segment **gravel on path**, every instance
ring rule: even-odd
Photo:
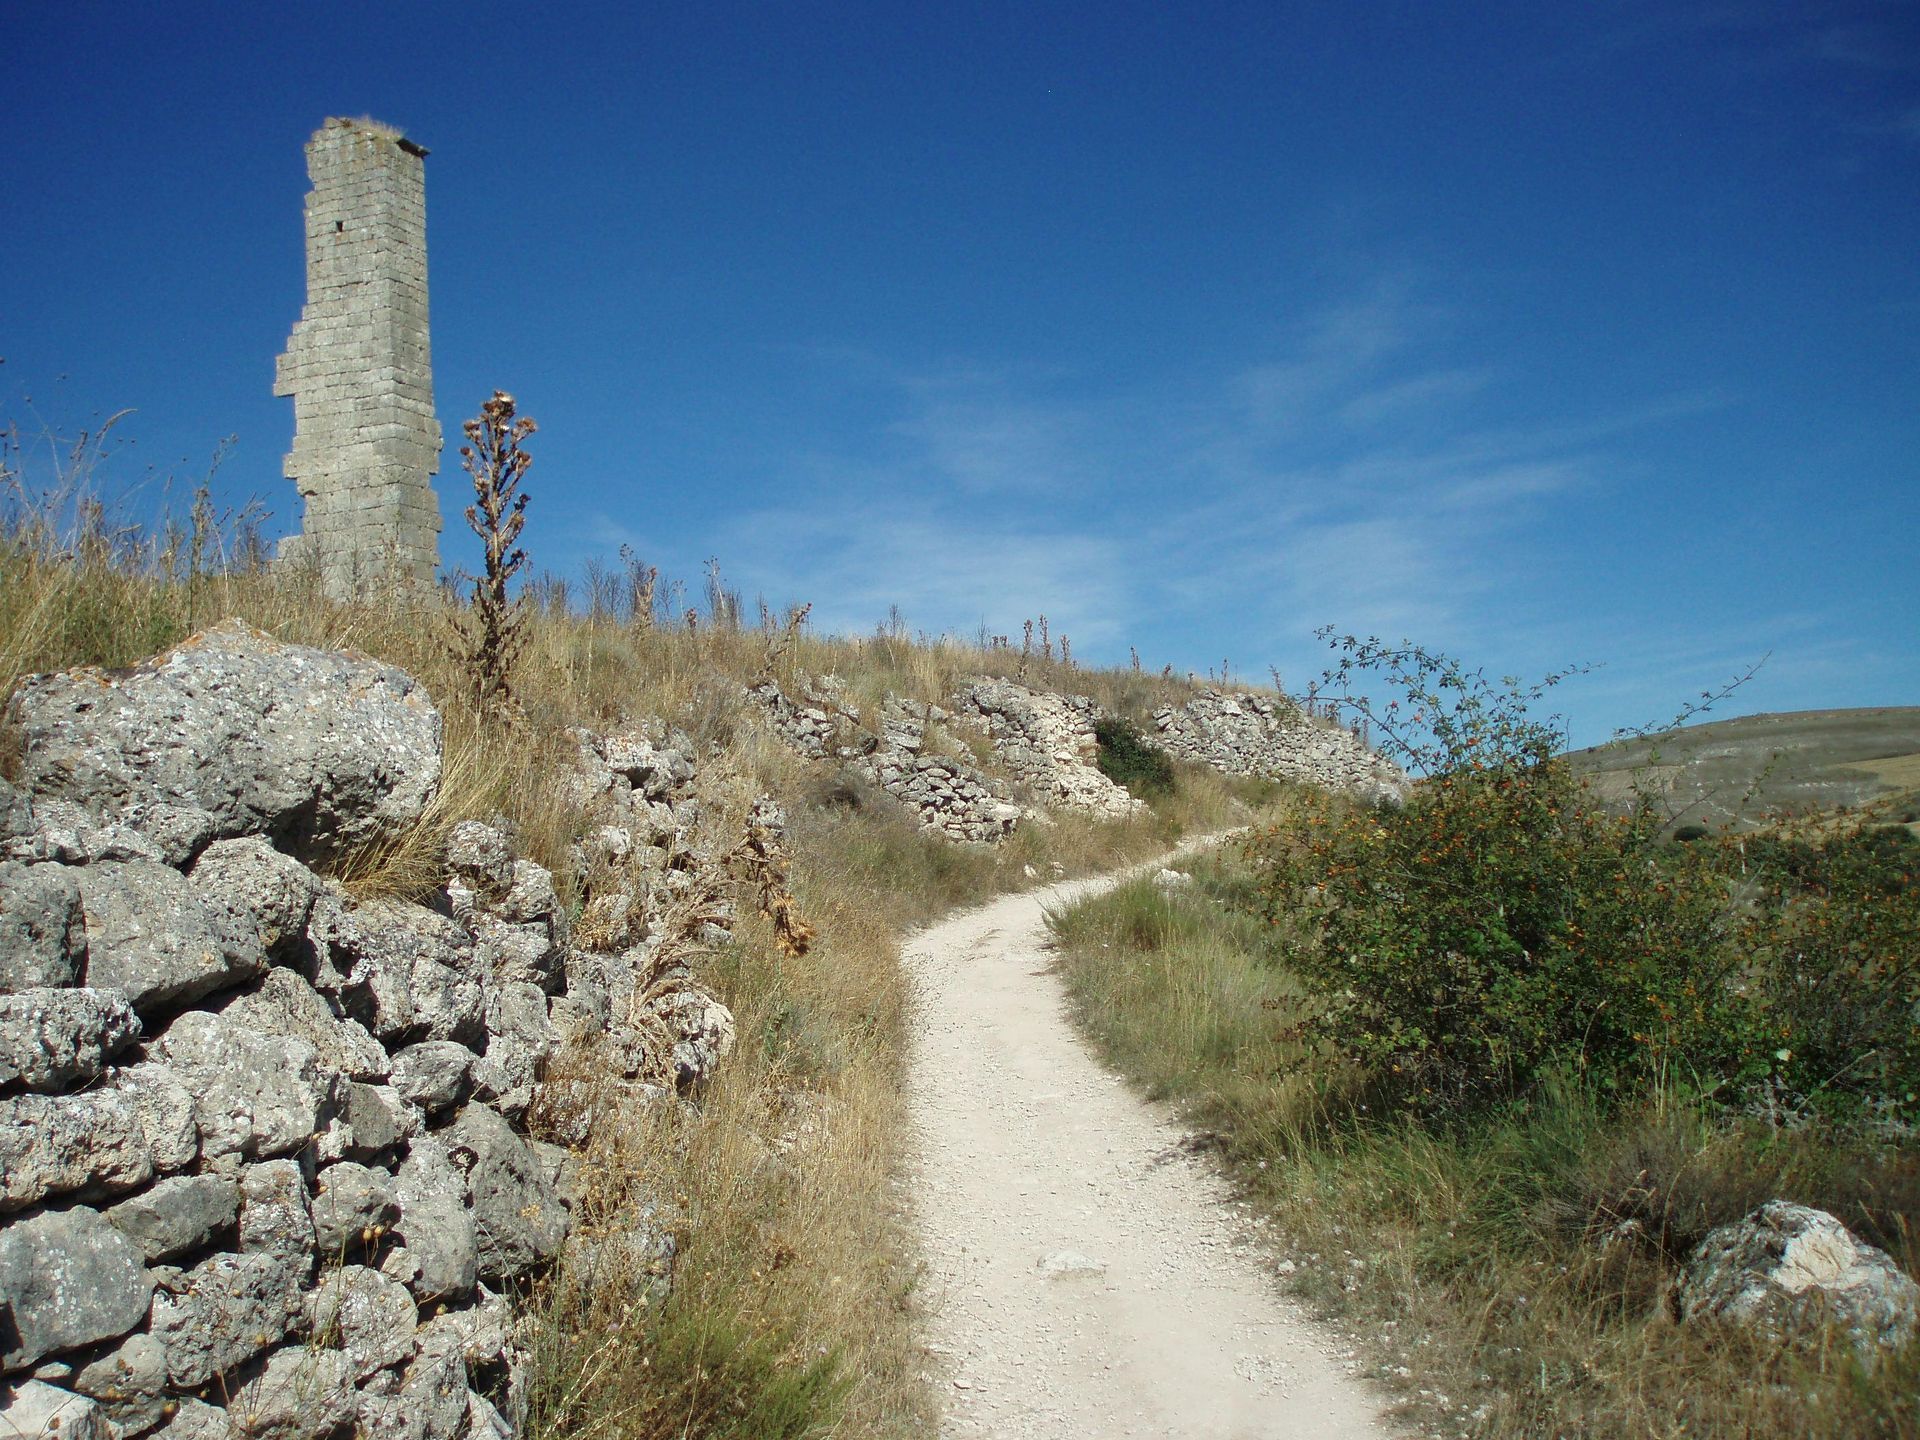
[[[916,1204],[929,1278],[930,1342],[948,1397],[943,1436],[1093,1440],[1167,1436],[1229,1440],[1388,1437],[1380,1400],[1355,1375],[1338,1338],[1304,1318],[1276,1289],[1271,1258],[1232,1209],[1224,1183],[1208,1160],[1189,1151],[1164,1109],[1147,1105],[1091,1056],[1073,1029],[1049,948],[1043,913],[1118,882],[1108,876],[1009,897],[958,915],[909,939],[905,958],[917,989],[910,1097],[917,1149]]]

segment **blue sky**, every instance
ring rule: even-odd
[[[237,437],[215,480],[224,501],[264,500],[273,534],[297,525],[297,498],[279,473],[293,423],[271,373],[302,300],[303,141],[327,114],[376,115],[426,144],[437,402],[448,433],[497,385],[539,421],[527,542],[538,564],[568,573],[624,544],[690,582],[716,556],[731,583],[778,604],[810,599],[825,628],[866,631],[896,605],[916,630],[1011,633],[1042,612],[1085,659],[1308,679],[1326,662],[1316,625],[1414,638],[1501,673],[1600,664],[1559,696],[1580,742],[1659,717],[1768,653],[1734,711],[1920,701],[1920,7],[1912,3],[1524,3],[440,6],[11,4],[0,28],[11,62],[0,106],[9,184],[0,247],[0,414],[68,430],[129,406],[108,483],[200,474],[221,437]],[[440,477],[448,561],[474,563],[452,445]]]

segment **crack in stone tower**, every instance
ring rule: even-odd
[[[276,368],[275,395],[293,397],[297,430],[284,467],[305,501],[302,532],[280,542],[281,561],[315,568],[328,594],[349,599],[377,582],[434,582],[440,516],[431,478],[437,471],[443,437],[433,404],[426,267],[423,148],[376,121],[329,118],[305,146],[311,188],[305,203],[307,300]]]

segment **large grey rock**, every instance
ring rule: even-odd
[[[142,1025],[122,993],[89,988],[38,988],[0,996],[0,1087],[17,1082],[37,1090],[57,1090],[100,1077],[108,1061],[140,1037]]]
[[[311,1205],[316,1245],[323,1263],[338,1263],[363,1251],[398,1218],[399,1207],[392,1176],[351,1161],[341,1161],[320,1172]]]
[[[390,1047],[421,1039],[441,1039],[476,1045],[483,1037],[484,995],[469,936],[453,921],[421,906],[384,900],[355,907],[319,904],[312,929],[316,947],[326,950],[324,968],[339,979],[315,979],[322,991],[334,986],[346,1011]]]
[[[1772,1200],[1740,1221],[1712,1230],[1692,1254],[1675,1286],[1674,1305],[1681,1320],[1719,1319],[1798,1341],[1828,1323],[1838,1325],[1863,1355],[1906,1343],[1920,1325],[1920,1287],[1882,1250],[1857,1240],[1838,1219],[1823,1210]]]
[[[98,1402],[118,1435],[136,1435],[160,1423],[166,1416],[166,1361],[164,1347],[149,1335],[138,1332],[78,1370],[72,1381],[74,1389]]]
[[[29,861],[49,861],[79,866],[115,861],[163,861],[167,858],[159,843],[117,820],[100,818],[79,804],[68,801],[43,799],[32,807],[30,837],[10,848],[10,857]]]
[[[468,1206],[465,1176],[453,1162],[449,1142],[436,1134],[415,1139],[396,1176],[396,1194],[401,1213],[392,1230],[418,1269],[409,1284],[419,1300],[461,1299],[473,1291],[478,1271],[478,1246],[474,1220]]]
[[[232,1440],[233,1430],[226,1409],[192,1398],[178,1400],[176,1409],[166,1424],[152,1433],[152,1440]]]
[[[122,990],[143,1017],[167,1012],[248,978],[266,968],[266,955],[253,935],[239,933],[220,913],[209,908],[187,879],[171,867],[152,860],[91,865],[79,871],[87,939],[86,982],[92,986]]]
[[[114,1072],[109,1087],[131,1107],[151,1147],[156,1174],[174,1173],[191,1165],[201,1152],[194,1100],[177,1074],[163,1063],[149,1061]]]
[[[362,1160],[379,1158],[419,1132],[421,1118],[419,1109],[405,1101],[392,1086],[351,1083],[347,1086],[343,1115],[352,1137],[351,1154]]]
[[[204,1154],[210,1157],[237,1155],[252,1159],[289,1154],[304,1148],[331,1118],[343,1080],[334,1072],[321,1069],[313,1046],[300,1038],[259,1034],[238,1017],[191,1010],[175,1020],[153,1050],[163,1057],[187,1086],[192,1096]]]
[[[145,1320],[153,1285],[138,1249],[98,1213],[85,1207],[72,1207],[13,1222],[0,1231],[0,1309],[11,1321],[0,1329],[0,1367],[9,1373],[30,1367],[40,1358],[122,1336]]]
[[[487,998],[486,1020],[488,1035],[485,1057],[500,1068],[499,1094],[514,1088],[530,1086],[541,1079],[546,1063],[560,1046],[560,1035],[549,1019],[547,995],[535,984],[514,981],[491,988]]]
[[[175,1387],[192,1390],[228,1373],[279,1342],[298,1321],[306,1275],[290,1257],[268,1252],[245,1254],[219,1252],[184,1273],[164,1277],[152,1303],[150,1333],[165,1348],[169,1379]]]
[[[49,1197],[73,1193],[92,1198],[124,1193],[142,1185],[155,1174],[154,1152],[138,1112],[122,1090],[106,1089],[61,1096],[26,1094],[0,1099],[0,1212],[19,1210]]]
[[[418,1320],[417,1305],[405,1286],[366,1266],[350,1265],[326,1272],[304,1301],[310,1332],[318,1344],[339,1349],[346,1359],[348,1376],[357,1382],[411,1358],[415,1349],[415,1331]]]
[[[239,1251],[266,1254],[284,1259],[303,1282],[311,1276],[317,1257],[316,1229],[310,1212],[305,1176],[298,1162],[282,1158],[245,1167],[240,1180]]]
[[[510,840],[501,829],[476,821],[461,821],[449,830],[447,840],[447,865],[450,876],[464,883],[481,904],[490,904],[504,897],[514,882],[514,859]]]
[[[164,1178],[143,1192],[117,1204],[106,1213],[109,1221],[137,1245],[148,1262],[169,1260],[204,1247],[218,1234],[233,1227],[238,1217],[240,1190],[234,1179],[208,1174]]]
[[[341,1351],[291,1345],[273,1352],[259,1374],[238,1388],[226,1409],[236,1435],[256,1440],[322,1440],[344,1430],[354,1417],[353,1377]]]
[[[77,871],[61,864],[29,865],[7,860],[0,863],[0,992],[20,991],[38,987],[74,985],[79,980],[85,960],[86,938]]]
[[[284,959],[303,940],[322,882],[307,867],[256,836],[215,841],[198,856],[190,873],[190,881],[210,906],[226,914],[232,929],[252,936],[270,959]]]
[[[170,861],[181,864],[213,837],[263,834],[304,859],[347,853],[417,820],[439,787],[442,751],[440,718],[420,687],[402,672],[355,655],[285,645],[235,620],[196,635],[131,671],[111,673],[89,668],[29,678],[18,689],[9,712],[24,742],[19,781],[32,795],[73,800],[104,816],[120,817],[161,843]]]
[[[471,1157],[467,1183],[478,1253],[478,1274],[485,1280],[511,1279],[531,1271],[556,1255],[567,1234],[570,1219],[542,1166],[526,1141],[500,1115],[481,1103],[469,1104],[442,1134],[449,1145]]]
[[[555,927],[544,921],[515,922],[480,913],[472,919],[475,958],[491,984],[529,982],[548,992],[558,988],[564,976],[565,953]]]
[[[359,1021],[337,1018],[326,999],[298,973],[286,968],[273,968],[225,1006],[221,1014],[229,1022],[243,1025],[261,1035],[297,1038],[312,1046],[318,1066],[358,1081],[377,1083],[387,1078],[391,1065],[387,1052]]]
[[[377,1377],[358,1391],[356,1418],[362,1440],[466,1440],[471,1434],[468,1428],[467,1368],[457,1352],[425,1350],[387,1384],[387,1376]]]
[[[115,1440],[104,1412],[93,1399],[34,1380],[26,1380],[13,1387],[0,1390],[0,1435],[9,1440]]]
[[[401,1050],[393,1057],[391,1079],[392,1087],[402,1099],[418,1106],[429,1116],[448,1110],[465,1099],[470,1089],[470,1075],[476,1056],[465,1046],[453,1041],[424,1041]]]

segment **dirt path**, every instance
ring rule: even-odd
[[[947,1365],[948,1437],[1057,1437],[1090,1440],[1170,1436],[1230,1440],[1385,1437],[1376,1401],[1335,1356],[1339,1346],[1280,1297],[1207,1163],[1180,1148],[1181,1133],[1090,1056],[1072,1030],[1046,945],[1042,912],[1115,882],[1077,882],[998,901],[949,920],[911,940],[905,956],[919,990],[911,1100],[919,1153],[919,1215],[928,1262],[933,1344]]]

